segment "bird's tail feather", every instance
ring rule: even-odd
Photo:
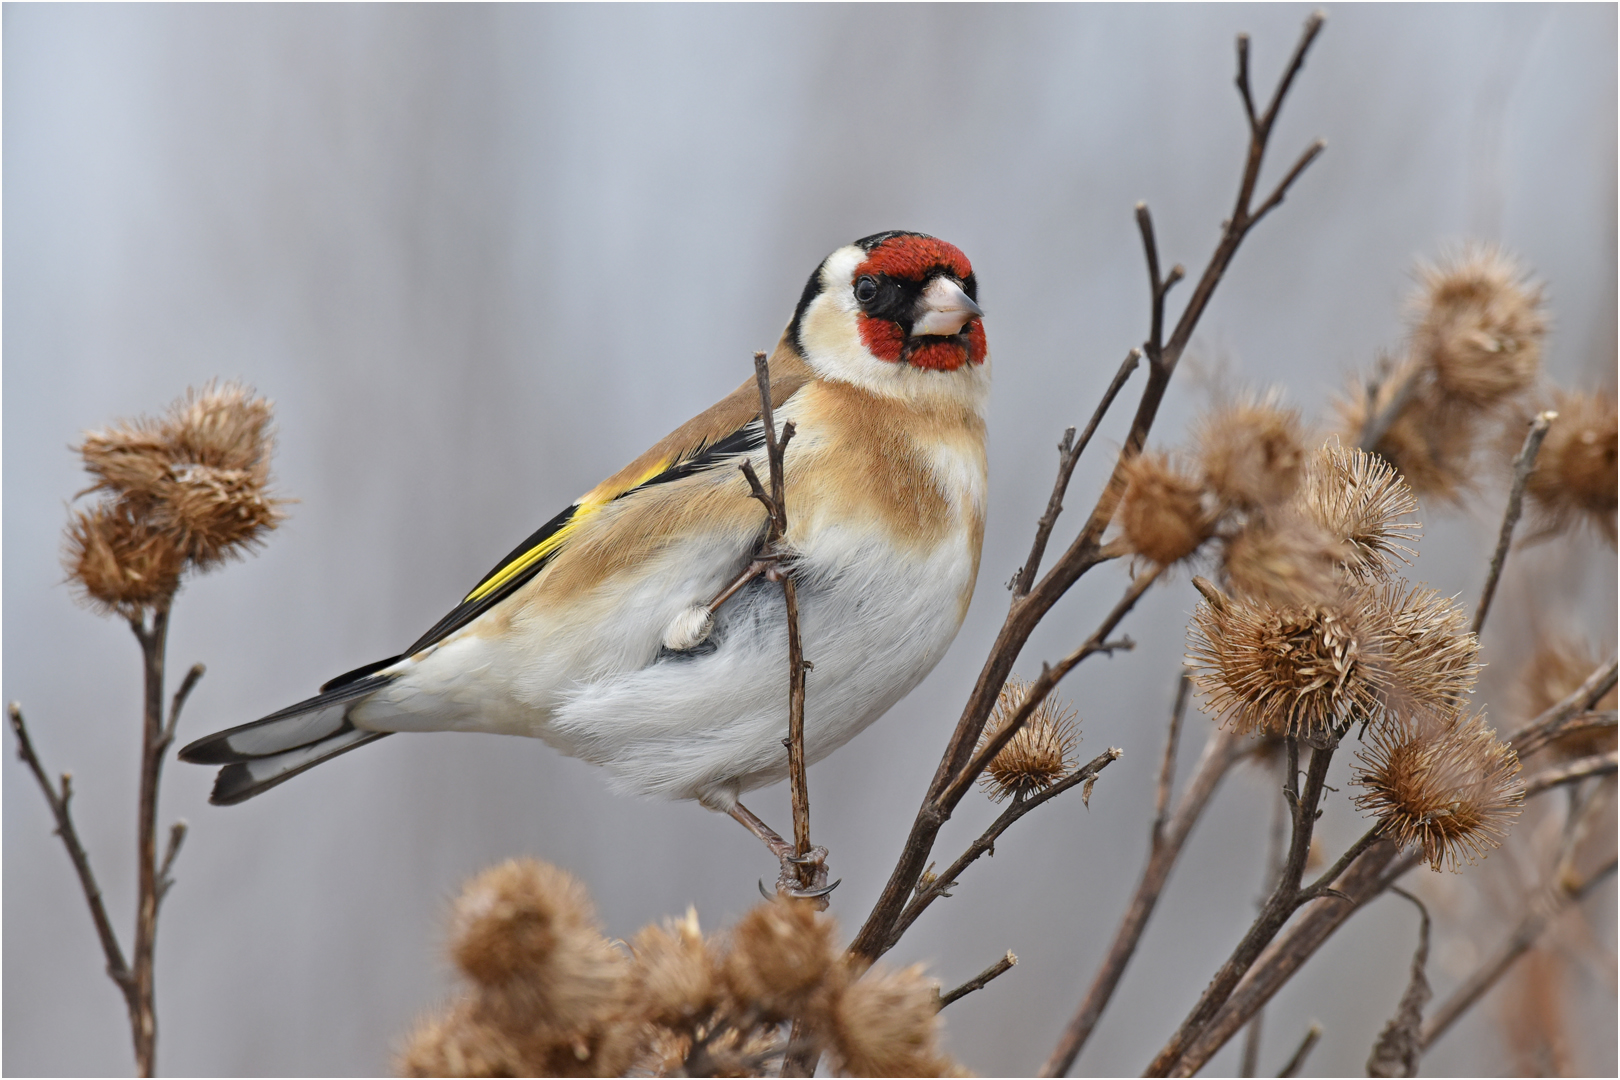
[[[319,741],[289,751],[228,764],[218,772],[210,798],[211,803],[217,805],[233,805],[263,792],[324,761],[391,733],[361,730],[347,724],[342,730]]]
[[[357,729],[347,715],[355,703],[391,682],[395,676],[375,674],[351,680],[261,719],[207,736],[185,746],[178,755],[186,762],[226,766],[219,772],[210,801],[225,806],[243,801],[323,761],[387,734]]]

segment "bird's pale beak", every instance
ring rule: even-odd
[[[921,313],[910,328],[913,336],[957,335],[966,321],[984,314],[980,308],[953,279],[942,276],[934,279],[923,291]]]

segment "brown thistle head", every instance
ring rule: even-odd
[[[1236,533],[1227,538],[1221,548],[1221,578],[1233,594],[1249,601],[1274,606],[1333,605],[1341,591],[1337,571],[1347,546],[1306,516],[1284,508],[1267,515],[1251,517]]]
[[[1304,463],[1303,430],[1298,411],[1281,407],[1273,394],[1262,398],[1241,400],[1207,415],[1199,423],[1195,442],[1208,486],[1225,506],[1243,509],[1263,509],[1289,498],[1297,487]]]
[[[283,518],[283,501],[270,493],[271,403],[235,383],[210,385],[189,391],[160,418],[143,418],[86,434],[78,449],[95,482],[85,493],[100,492],[104,497],[69,523],[64,558],[69,575],[91,602],[126,615],[168,603],[185,569],[204,570],[246,552]]]
[[[1399,562],[1410,563],[1417,553],[1412,546],[1420,538],[1420,525],[1410,519],[1418,507],[1411,489],[1386,460],[1356,448],[1340,446],[1335,439],[1317,450],[1308,461],[1299,504],[1305,516],[1330,536],[1342,542],[1341,563],[1347,573],[1359,580],[1388,577]]]
[[[1069,775],[1075,767],[1074,752],[1078,739],[1075,711],[1049,693],[1029,716],[1023,726],[993,758],[978,782],[992,801],[999,803],[1010,797],[1023,798],[1044,791]],[[1013,675],[1003,686],[978,745],[984,746],[1010,723],[1028,695],[1029,685]]]
[[[1412,301],[1415,319],[1412,337],[1412,355],[1432,371],[1436,384],[1446,398],[1467,407],[1486,410],[1533,387],[1540,371],[1541,345],[1547,326],[1541,289],[1529,283],[1517,263],[1498,249],[1476,245],[1430,266],[1420,268],[1420,285]]]
[[[1476,448],[1481,426],[1478,411],[1448,401],[1421,367],[1410,360],[1382,380],[1372,405],[1381,412],[1392,404],[1398,388],[1409,378],[1417,378],[1420,387],[1374,446],[1373,452],[1393,467],[1415,495],[1456,505],[1472,487],[1476,467]],[[1357,380],[1334,400],[1340,439],[1345,445],[1358,446],[1369,414],[1366,389]]]
[[[1123,467],[1127,486],[1118,515],[1123,539],[1134,553],[1162,566],[1167,566],[1193,554],[1212,533],[1215,517],[1205,505],[1203,485],[1177,461],[1168,454],[1144,452],[1127,461]]]
[[[633,963],[631,978],[632,1009],[654,1024],[688,1031],[709,1014],[719,1002],[720,992],[716,958],[712,955],[699,927],[696,910],[690,907],[684,919],[667,921],[661,926],[649,925],[638,933],[632,943]]]
[[[1356,605],[1275,608],[1224,595],[1208,581],[1193,579],[1205,599],[1197,606],[1189,632],[1189,658],[1195,669],[1195,679],[1214,716],[1241,732],[1315,737],[1327,734],[1335,722],[1374,716],[1384,700],[1371,663],[1379,651],[1376,636],[1363,626]]]
[[[829,1039],[839,1074],[850,1076],[951,1076],[955,1066],[939,1047],[938,984],[924,975],[921,964],[897,972],[874,968],[840,994],[831,1009]]]
[[[1466,705],[1479,673],[1477,638],[1469,631],[1469,617],[1455,599],[1442,596],[1435,590],[1395,580],[1361,591],[1365,624],[1376,628],[1381,645],[1374,678],[1382,685],[1387,706],[1398,711],[1420,709],[1457,711]]]
[[[1358,808],[1373,815],[1387,835],[1403,846],[1418,845],[1434,870],[1448,863],[1454,870],[1461,860],[1471,864],[1499,845],[1521,805],[1524,791],[1517,779],[1520,767],[1514,751],[1498,739],[1480,714],[1420,711],[1398,715],[1374,726],[1358,757],[1361,763],[1351,780],[1364,790],[1354,799]]]
[[[801,1015],[838,974],[838,956],[833,939],[835,925],[831,919],[820,915],[811,902],[780,899],[754,906],[731,930],[730,948],[720,968],[720,976],[728,992],[742,1008],[756,1010],[763,1018],[779,1020]]]
[[[1525,489],[1540,520],[1539,536],[1568,531],[1585,523],[1593,527],[1614,546],[1616,539],[1616,509],[1620,480],[1617,476],[1617,405],[1614,393],[1554,392],[1556,419],[1552,421]]]

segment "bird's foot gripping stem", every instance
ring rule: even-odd
[[[825,910],[829,903],[827,896],[841,883],[841,879],[828,884],[827,848],[813,847],[799,855],[792,844],[784,839],[744,806],[737,802],[727,812],[763,842],[779,860],[781,868],[776,884],[776,896],[812,900],[819,910]],[[768,900],[774,898],[760,881],[759,889]]]

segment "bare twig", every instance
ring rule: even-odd
[[[981,989],[1017,964],[1018,958],[1010,949],[1003,957],[984,971],[955,989],[940,995],[940,1008],[942,1009],[970,993]]]
[[[1556,412],[1546,411],[1537,415],[1531,423],[1529,431],[1513,464],[1512,478],[1498,540],[1470,631],[1479,636],[1490,608],[1517,523],[1521,515],[1525,486],[1551,422],[1558,416]]]
[[[1390,375],[1399,381],[1382,408],[1376,407],[1383,387],[1382,381],[1370,382],[1367,387],[1367,414],[1357,443],[1363,451],[1374,452],[1377,446],[1415,398],[1423,382],[1425,371],[1420,365],[1408,363]]]
[[[160,905],[173,883],[171,873],[173,866],[188,832],[188,823],[182,819],[175,822],[171,827],[167,846],[157,876],[157,900]]]
[[[1268,841],[1265,874],[1261,895],[1256,906],[1264,904],[1265,898],[1275,887],[1282,873],[1288,833],[1292,815],[1292,805],[1283,798],[1280,786],[1273,804],[1272,821]],[[1264,1022],[1264,1010],[1258,1010],[1246,1027],[1242,1047],[1240,1076],[1251,1077],[1257,1076]]]
[[[1509,741],[1521,760],[1543,747],[1564,732],[1571,722],[1592,709],[1601,698],[1615,687],[1620,668],[1620,655],[1593,671],[1583,683],[1563,699],[1540,714],[1512,736]]]
[[[1183,671],[1179,678],[1161,765],[1155,799],[1155,814],[1152,832],[1152,841],[1155,848],[1160,844],[1169,809],[1169,804],[1174,780],[1175,764],[1181,729],[1192,685],[1191,673]]]
[[[1067,429],[1059,446],[1060,462],[1058,473],[1046,510],[1039,521],[1029,557],[1014,580],[1014,600],[1026,596],[1034,582],[1053,528],[1063,508],[1062,502],[1076,464],[1114,400],[1140,362],[1141,351],[1133,348],[1125,358],[1080,437],[1078,442],[1074,442],[1074,428]]]
[[[1043,1077],[1065,1076],[1100,1018],[1136,948],[1184,844],[1225,774],[1243,755],[1243,740],[1230,730],[1218,728],[1211,732],[1185,791],[1163,829],[1155,831],[1148,860],[1133,897],[1111,943],[1108,951],[1077,1011],[1041,1071]]]
[[[32,745],[19,704],[13,701],[7,708],[11,726],[18,739],[18,756],[28,767],[38,784],[56,822],[55,832],[60,838],[74,866],[104,953],[107,974],[123,993],[133,1022],[137,1015],[131,975],[115,931],[107,915],[102,894],[71,816],[70,803],[72,795],[71,774],[62,773],[60,791],[52,784]]]
[[[1305,1061],[1319,1040],[1323,1030],[1319,1022],[1312,1020],[1305,1035],[1293,1054],[1277,1075],[1279,1078],[1296,1077],[1304,1065]]]
[[[191,693],[205,673],[206,669],[202,663],[196,663],[188,671],[171,702],[168,720],[158,747],[158,754],[166,753],[168,746],[172,744],[177,729],[180,713]]]
[[[159,785],[168,743],[164,712],[165,655],[169,613],[166,602],[153,608],[149,627],[139,615],[130,619],[131,628],[142,648],[144,667],[144,706],[138,823],[137,917],[132,960],[132,974],[139,1013],[134,1034],[138,1072],[143,1076],[155,1076],[156,1032],[155,988],[155,944],[160,887],[159,862],[157,850],[157,820]],[[183,685],[172,704],[176,717],[189,689]]]
[[[1289,737],[1286,743],[1289,751],[1284,790],[1292,808],[1293,824],[1289,852],[1278,882],[1252,926],[1214,977],[1186,1019],[1149,1066],[1144,1075],[1163,1076],[1176,1068],[1183,1053],[1212,1021],[1245,974],[1289,918],[1308,897],[1310,890],[1300,890],[1299,883],[1303,874],[1328,768],[1338,741],[1349,727],[1349,720],[1330,743],[1313,749],[1303,791],[1299,789],[1296,771],[1297,739]]]
[[[1376,1077],[1415,1077],[1423,1050],[1421,1039],[1422,1010],[1433,996],[1426,971],[1430,946],[1431,918],[1426,906],[1416,895],[1392,885],[1389,890],[1417,906],[1420,916],[1419,939],[1411,960],[1409,982],[1398,1003],[1395,1013],[1382,1030],[1367,1061],[1368,1076]]]
[[[1612,858],[1580,883],[1566,882],[1561,877],[1530,905],[1530,910],[1497,952],[1471,975],[1433,1013],[1422,1032],[1422,1045],[1426,1049],[1441,1037],[1457,1019],[1485,994],[1568,906],[1581,900],[1616,871],[1616,860]]]
[[[1038,794],[1014,800],[963,854],[910,901],[897,924],[895,935],[897,941],[936,898],[949,895],[949,890],[957,885],[964,870],[982,856],[993,851],[996,840],[1018,819],[1044,803],[1077,786],[1091,782],[1105,767],[1124,755],[1118,748],[1110,748],[1078,770]]]
[[[1591,776],[1615,773],[1617,768],[1617,751],[1609,752],[1582,758],[1547,769],[1524,780],[1524,797],[1528,798],[1557,786],[1579,781]]]

